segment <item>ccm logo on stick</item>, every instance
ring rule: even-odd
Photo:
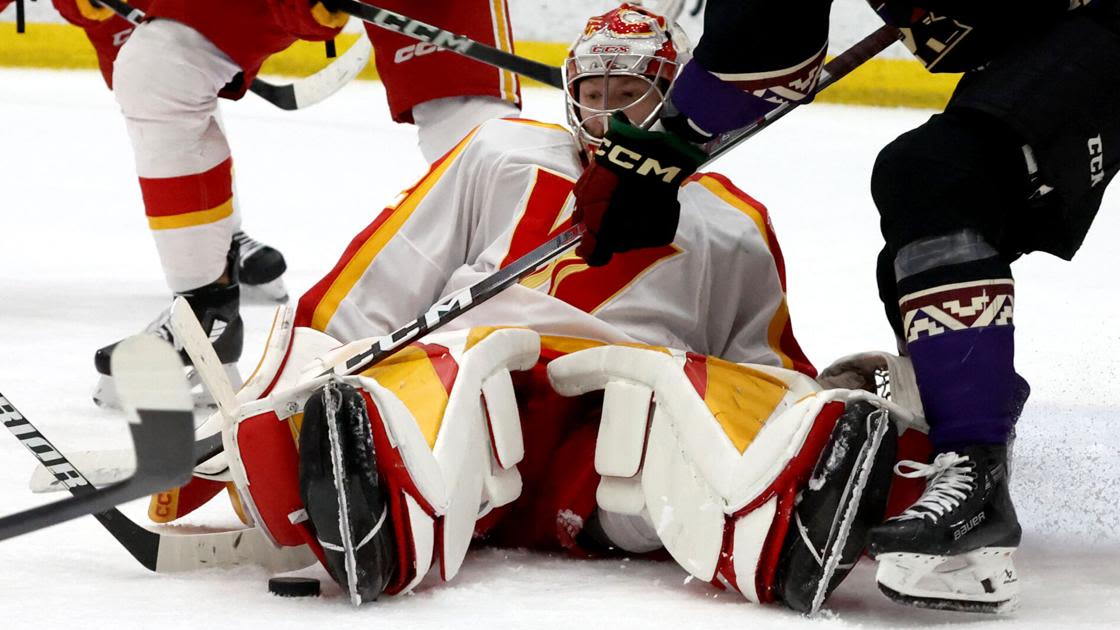
[[[428,24],[407,18],[405,16],[384,10],[379,10],[373,19],[373,23],[388,29],[403,33],[410,36],[432,44],[438,48],[444,48],[461,52],[468,50],[473,42],[469,38],[461,37]]]

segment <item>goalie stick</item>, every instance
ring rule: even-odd
[[[365,350],[330,370],[340,376],[358,373],[379,362],[425,334],[441,327],[547,264],[579,243],[587,229],[581,223],[568,228],[538,247],[478,282],[440,300],[417,319],[377,339]],[[884,25],[826,64],[814,94],[824,90],[899,39],[902,35],[896,28]],[[784,116],[797,107],[798,103],[786,102],[752,124],[719,137],[708,146],[709,157],[702,166],[707,166],[731,149]]]
[[[317,103],[332,95],[357,76],[367,66],[373,46],[363,34],[344,54],[328,65],[311,75],[288,84],[273,84],[257,77],[252,81],[249,90],[278,108],[291,111],[308,107]],[[121,0],[95,0],[134,25],[139,24],[145,17],[145,13]]]
[[[177,353],[164,341],[152,336],[134,336],[122,342],[113,354],[112,363],[126,409],[133,417],[129,426],[135,448],[137,463],[136,472],[127,480],[96,490],[62,457],[54,446],[23,417],[6,398],[0,397],[0,414],[6,427],[73,492],[71,498],[30,509],[0,519],[0,541],[53,525],[81,516],[101,512],[116,505],[175,487],[189,480],[194,463],[191,447],[193,440],[193,405]]]

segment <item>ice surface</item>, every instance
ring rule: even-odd
[[[39,627],[330,627],[413,628],[592,627],[642,628],[982,626],[1011,623],[1015,627],[1116,627],[1120,622],[1120,386],[1116,243],[1120,238],[1120,197],[1112,190],[1078,259],[1069,264],[1038,254],[1016,263],[1019,366],[1035,390],[1020,425],[1013,485],[1026,534],[1017,561],[1024,584],[1023,605],[1011,620],[909,609],[892,604],[875,590],[872,564],[862,564],[829,602],[824,618],[808,622],[778,607],[757,607],[698,582],[670,563],[571,560],[521,551],[474,551],[453,583],[428,585],[412,596],[390,598],[354,611],[321,571],[325,596],[315,600],[287,600],[268,595],[265,571],[249,568],[157,577],[138,566],[90,517],[0,544],[0,608],[6,628]],[[0,389],[62,450],[126,447],[128,434],[117,413],[94,408],[89,397],[95,378],[91,356],[97,347],[141,329],[168,301],[142,208],[127,137],[113,98],[93,72],[66,73],[1,70],[0,85]],[[878,148],[931,113],[815,105],[793,114],[723,159],[716,167],[769,207],[786,256],[793,323],[804,348],[819,367],[852,351],[893,348],[875,291],[873,267],[880,237],[866,182]],[[411,128],[390,124],[379,84],[361,82],[311,110],[286,114],[251,96],[225,107],[247,232],[282,249],[289,262],[288,286],[297,297],[331,267],[350,239],[424,169]],[[12,437],[0,436],[0,496],[5,514],[58,496],[31,495],[26,485],[34,461]],[[272,310],[265,306],[246,306],[248,335],[242,372],[253,369]],[[534,89],[526,94],[528,116],[561,121],[558,94]],[[219,502],[191,522],[215,526],[232,525],[230,512]],[[125,508],[139,519],[145,507],[141,502]]]

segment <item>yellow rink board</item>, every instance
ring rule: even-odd
[[[821,94],[818,101],[826,102],[888,106],[939,108],[944,105],[960,75],[930,75],[916,61],[904,59],[873,59]],[[67,69],[95,69],[97,65],[92,48],[80,29],[64,24],[29,24],[25,34],[17,35],[12,24],[0,24],[0,67],[17,67]],[[322,43],[298,42],[290,48],[270,58],[263,68],[262,75],[306,76],[327,64]],[[559,65],[565,56],[566,44],[520,41],[515,44],[518,54],[553,65]],[[340,53],[358,37],[354,34],[344,34],[338,39]],[[360,75],[361,79],[377,79],[376,70],[373,63]]]

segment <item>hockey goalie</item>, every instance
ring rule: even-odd
[[[687,573],[756,602],[778,601],[800,612],[816,611],[862,554],[868,529],[884,519],[897,446],[921,426],[920,412],[902,398],[882,399],[860,378],[893,361],[868,356],[827,374],[836,387],[824,388],[793,337],[786,301],[782,256],[765,208],[717,174],[701,174],[680,183],[680,222],[672,245],[618,254],[605,266],[589,267],[573,254],[563,257],[443,328],[361,373],[337,377],[333,369],[433,303],[509,264],[572,222],[571,189],[589,152],[611,150],[598,141],[613,116],[647,126],[654,121],[690,48],[680,30],[664,18],[641,7],[626,5],[590,20],[568,55],[565,69],[569,128],[522,119],[493,119],[476,128],[355,238],[330,273],[303,296],[295,313],[280,311],[259,368],[239,393],[236,414],[216,415],[199,432],[222,432],[225,454],[199,468],[199,476],[234,482],[243,511],[279,546],[309,545],[355,604],[455,578],[472,543],[565,551],[581,557],[666,551]]]

